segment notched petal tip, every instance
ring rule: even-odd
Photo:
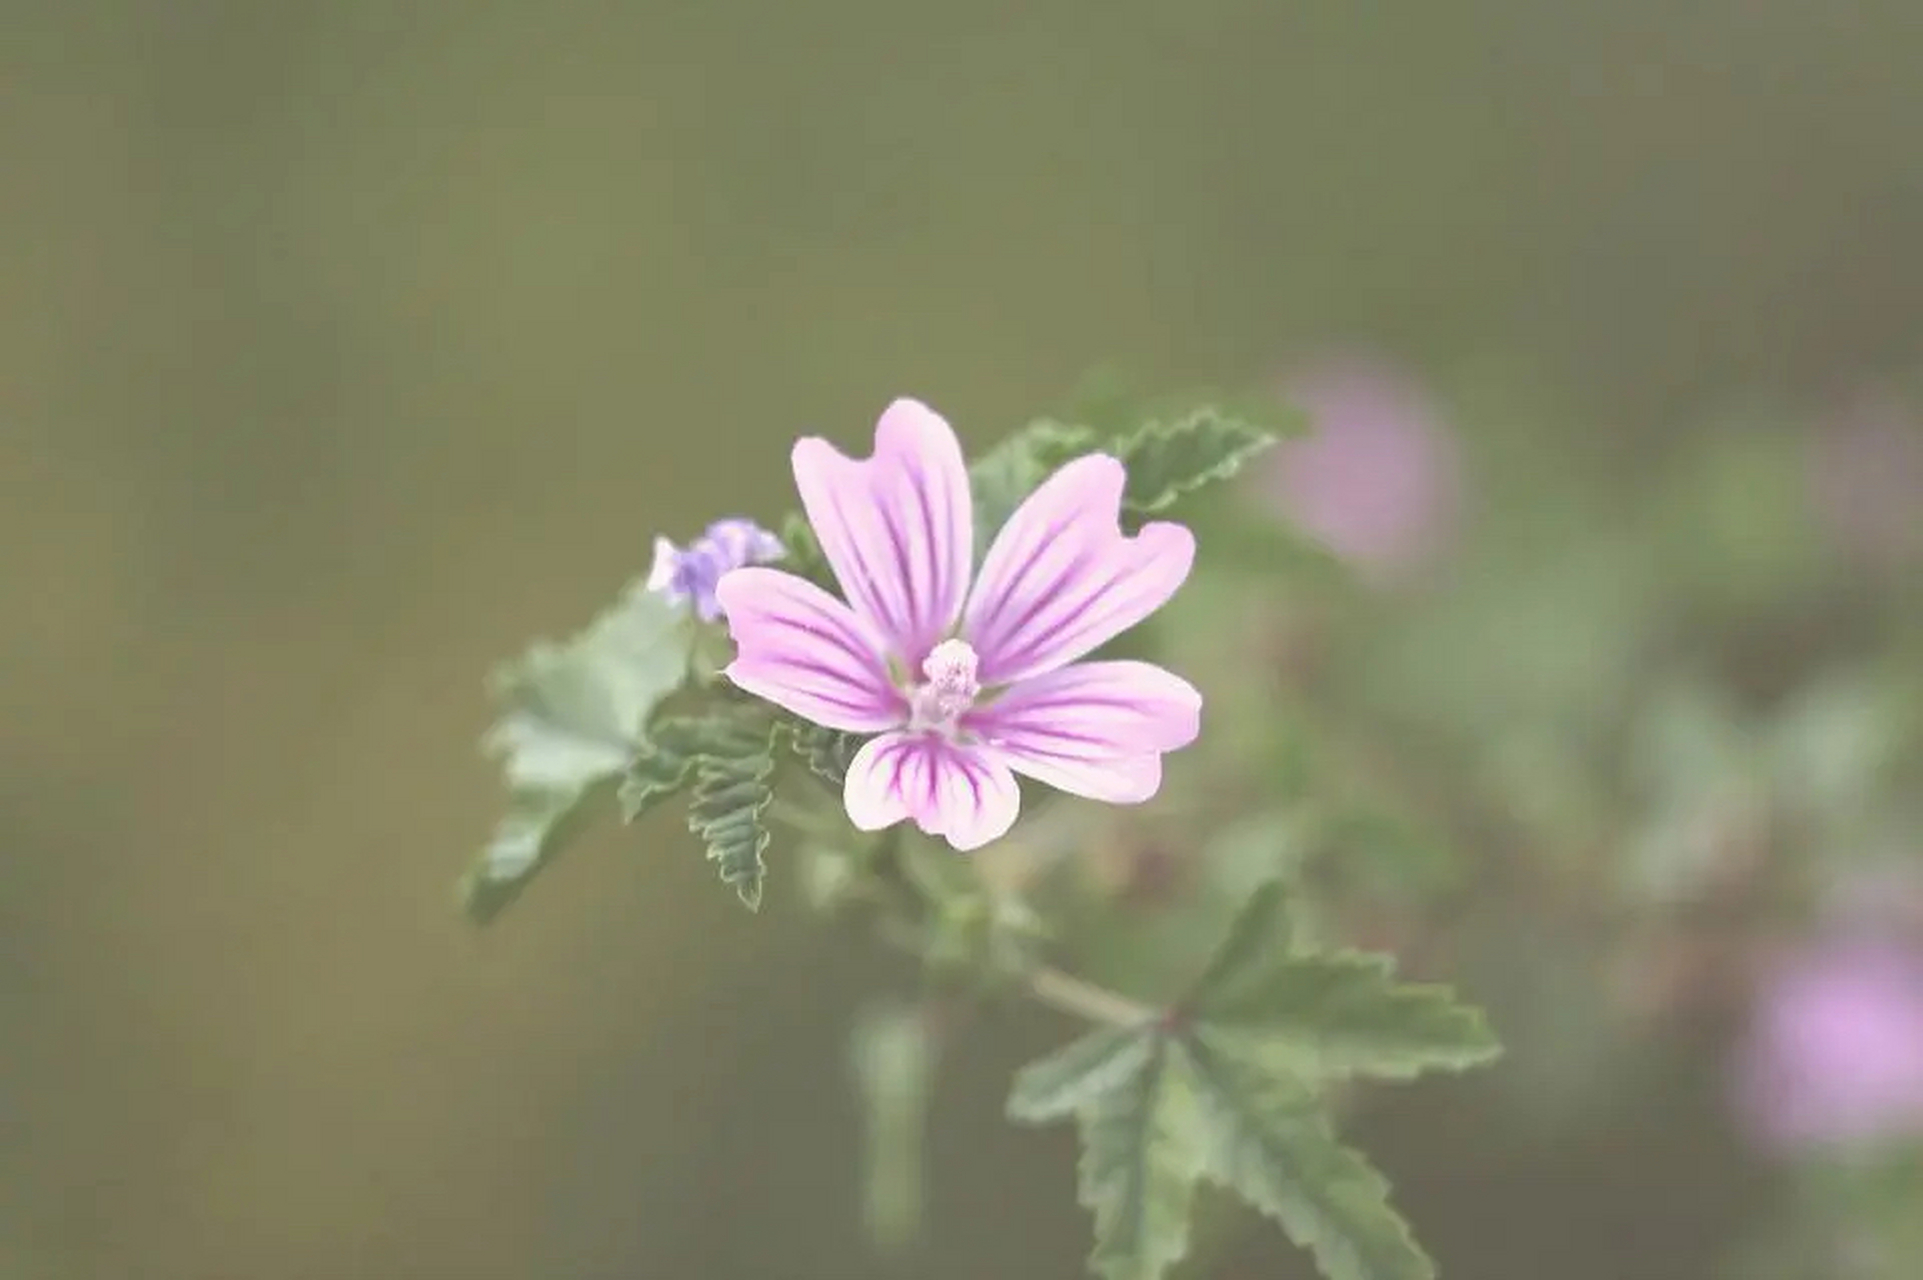
[[[852,459],[824,438],[807,437],[797,441],[790,452],[796,484],[810,524],[849,604],[872,624],[895,656],[914,666],[955,621],[968,588],[973,546],[972,509],[966,465],[957,439],[945,420],[918,400],[893,401],[876,423],[872,456]]]
[[[1192,569],[1197,545],[1193,531],[1183,524],[1167,521],[1152,521],[1143,525],[1133,537],[1124,540],[1134,545],[1152,547],[1154,555],[1167,557],[1172,567],[1179,563],[1180,575],[1184,581]]]
[[[1195,537],[1185,526],[1165,521],[1150,522],[1132,536],[1123,534],[1119,514],[1127,474],[1119,460],[1107,455],[1087,455],[1060,468],[1024,501],[992,544],[966,608],[964,631],[982,654],[985,680],[1004,684],[1061,668],[1144,620],[1169,600],[1191,572],[1195,554]]]
[[[798,438],[791,449],[791,464],[796,468],[836,462],[861,466],[886,455],[906,452],[918,455],[930,447],[961,458],[960,442],[946,418],[922,401],[911,397],[897,397],[886,406],[876,421],[871,452],[863,456],[851,456],[825,437],[812,435]]]
[[[1006,834],[1018,815],[1021,792],[1007,764],[989,750],[956,745],[929,734],[886,733],[863,745],[851,762],[844,787],[844,803],[852,824],[862,831],[877,831],[910,818],[923,833],[944,838],[958,851],[971,852]]]
[[[952,450],[958,457],[961,451],[959,441],[945,417],[920,400],[910,397],[898,397],[889,403],[878,417],[875,430],[876,450],[878,454],[886,450],[906,448],[918,452],[928,449]]]

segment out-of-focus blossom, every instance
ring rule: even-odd
[[[1879,932],[1828,939],[1783,960],[1763,981],[1739,1064],[1736,1087],[1739,1117],[1759,1144],[1785,1151],[1858,1146],[1923,1137],[1923,945]]]
[[[676,603],[690,602],[702,620],[712,622],[720,618],[720,607],[714,591],[721,577],[732,569],[775,561],[785,556],[785,549],[777,537],[746,518],[726,518],[711,524],[705,532],[685,548],[678,548],[666,538],[656,538],[653,562],[646,589],[660,593]]]
[[[1309,433],[1273,449],[1256,483],[1259,496],[1366,576],[1379,582],[1406,576],[1439,556],[1453,540],[1462,489],[1456,439],[1425,392],[1403,373],[1372,357],[1347,356],[1310,365],[1283,382],[1286,397],[1309,414]]]
[[[973,517],[968,471],[957,439],[945,420],[920,402],[901,398],[882,413],[871,458],[851,460],[821,438],[799,440],[791,458],[804,509],[847,600],[777,569],[741,568],[727,574],[716,589],[739,653],[725,674],[738,686],[818,725],[874,736],[858,750],[846,773],[844,802],[853,825],[872,832],[908,819],[962,851],[976,849],[1008,832],[1020,808],[1016,772],[1074,794],[1115,803],[1140,803],[1160,789],[1163,753],[1185,746],[1199,733],[1201,695],[1183,679],[1145,661],[1078,661],[1161,607],[1190,574],[1195,540],[1182,525],[1150,521],[1131,537],[1119,528],[1125,470],[1115,457],[1094,454],[1065,464],[1031,493],[996,536],[977,572],[973,571]]]
[[[1840,548],[1861,561],[1886,564],[1923,555],[1923,420],[1905,401],[1887,393],[1869,392],[1861,395],[1815,432],[1810,479],[1818,517]]]

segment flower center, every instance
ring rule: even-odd
[[[978,655],[966,641],[949,639],[937,644],[921,666],[925,680],[909,689],[910,730],[931,730],[952,735],[960,715],[971,709],[982,689],[977,678],[979,662]]]

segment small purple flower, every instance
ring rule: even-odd
[[[1739,1067],[1736,1096],[1741,1117],[1760,1144],[1784,1150],[1857,1145],[1882,1139],[1923,1137],[1923,949],[1892,937],[1869,935],[1821,943],[1787,960],[1766,980]]]
[[[1368,357],[1346,356],[1316,364],[1287,381],[1289,398],[1310,414],[1311,434],[1281,443],[1264,466],[1261,490],[1269,503],[1364,574],[1380,582],[1402,576],[1429,561],[1452,536],[1460,489],[1455,441],[1424,392],[1392,368]]]
[[[737,685],[810,721],[845,732],[873,735],[850,763],[843,800],[856,828],[873,832],[907,819],[960,850],[974,850],[1008,832],[1020,808],[1016,772],[1080,796],[1116,803],[1144,802],[1160,788],[1162,754],[1189,744],[1198,734],[1201,697],[1191,685],[1160,667],[1137,661],[1076,661],[1160,608],[1186,579],[1193,561],[1194,537],[1180,525],[1155,521],[1130,538],[1118,525],[1125,470],[1116,458],[1090,454],[1055,471],[1014,513],[972,575],[973,518],[968,474],[958,441],[946,421],[920,402],[900,398],[880,416],[871,459],[852,460],[818,437],[798,440],[791,459],[803,505],[847,601],[777,569],[743,568],[725,575],[717,590],[739,652],[726,673]]]
[[[712,622],[722,616],[715,589],[721,577],[732,569],[779,560],[786,552],[778,538],[745,518],[728,518],[715,522],[685,549],[676,548],[667,538],[657,537],[654,548],[655,558],[646,584],[647,590],[659,592],[675,603],[692,602],[701,620]]]
[[[1923,424],[1907,404],[1887,393],[1865,392],[1816,432],[1810,478],[1817,514],[1842,549],[1859,560],[1877,565],[1898,562],[1923,554]]]

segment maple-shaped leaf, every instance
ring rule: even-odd
[[[1092,1267],[1109,1280],[1154,1280],[1186,1253],[1193,1184],[1202,1177],[1221,1185],[1280,1222],[1291,1238],[1310,1251],[1329,1280],[1432,1280],[1434,1269],[1389,1201],[1387,1181],[1358,1153],[1340,1145],[1317,1087],[1325,1077],[1355,1074],[1404,1077],[1429,1066],[1458,1067],[1493,1056],[1494,1046],[1479,1018],[1439,988],[1397,986],[1376,957],[1303,955],[1294,949],[1280,888],[1270,883],[1251,896],[1186,998],[1152,1016],[1097,1030],[1019,1071],[1008,1105],[1011,1120],[1040,1124],[1074,1115],[1082,1134],[1081,1196],[1096,1218]]]
[[[1187,1254],[1194,1186],[1202,1167],[1193,1100],[1178,1063],[1170,1060],[1175,1048],[1160,1037],[1152,1037],[1148,1058],[1139,1069],[1099,1095],[1099,1100],[1081,1109],[1077,1117],[1083,1150],[1078,1165],[1079,1199],[1093,1213],[1095,1243],[1090,1266],[1108,1280],[1154,1280]]]
[[[1198,1128],[1205,1175],[1279,1222],[1291,1239],[1311,1252],[1327,1280],[1434,1280],[1435,1268],[1389,1201],[1389,1183],[1363,1156],[1337,1142],[1325,1106],[1306,1088],[1200,1030],[1177,1044],[1197,1097]]]
[[[1272,881],[1250,899],[1186,1006],[1223,1044],[1233,1040],[1243,1052],[1270,1054],[1283,1068],[1308,1079],[1351,1076],[1406,1080],[1429,1070],[1459,1071],[1491,1061],[1500,1049],[1480,1010],[1460,1003],[1445,985],[1397,983],[1389,957],[1355,952],[1297,954],[1291,948],[1289,921],[1283,889]]]
[[[1104,1028],[1083,1036],[1053,1054],[1024,1066],[1017,1074],[1007,1106],[1009,1118],[1023,1123],[1044,1123],[1068,1117],[1148,1067],[1154,1051],[1154,1038],[1141,1027]]]

